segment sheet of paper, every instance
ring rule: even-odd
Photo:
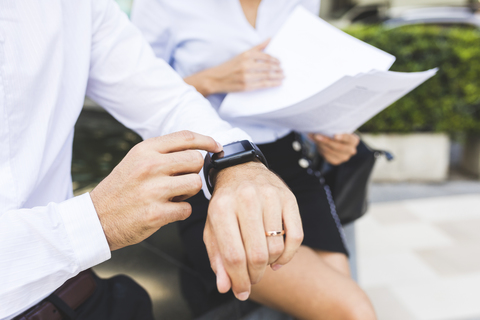
[[[351,133],[372,117],[437,73],[437,68],[423,72],[411,73],[403,73],[384,71],[374,71],[367,73],[362,73],[355,76],[345,76],[329,87],[313,96],[289,107],[254,115],[234,117],[236,122],[254,123],[276,127],[283,127],[302,132],[317,132],[328,136],[332,136],[337,133]]]
[[[345,33],[312,14],[303,7],[298,6],[273,38],[265,51],[269,54],[279,59],[286,78],[281,87],[259,90],[252,92],[232,93],[227,95],[221,106],[220,112],[234,116],[251,115],[257,113],[263,113],[287,107],[298,103],[316,94],[345,76],[354,76],[360,73],[366,73],[373,69],[384,71],[388,70],[395,60],[395,57],[363,42]]]

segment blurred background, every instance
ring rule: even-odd
[[[380,159],[376,165],[370,189],[371,204],[368,213],[356,222],[356,264],[359,282],[372,300],[380,319],[424,319],[467,320],[480,319],[480,17],[477,13],[480,3],[471,0],[322,0],[320,16],[353,36],[395,55],[397,59],[391,70],[409,72],[440,67],[437,75],[368,122],[359,130],[364,140],[373,147],[391,151],[396,159],[388,163]],[[186,320],[193,318],[180,292],[178,275],[183,266],[183,254],[175,224],[167,226],[141,244],[114,252],[111,260],[95,268],[102,277],[124,272],[133,277],[147,289],[154,300],[156,318]],[[124,127],[93,102],[86,99],[84,110],[76,126],[72,168],[75,194],[80,194],[92,190],[140,139],[138,135]],[[128,15],[132,0],[116,0]]]

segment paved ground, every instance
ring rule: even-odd
[[[451,320],[480,319],[480,183],[472,181],[455,181],[439,185],[399,184],[374,185],[372,189],[372,199],[379,201],[372,205],[368,215],[358,221],[356,227],[359,283],[367,292],[374,304],[380,319],[392,320],[401,319],[439,319]],[[387,200],[403,199],[397,202]]]

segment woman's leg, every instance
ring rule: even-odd
[[[360,288],[348,275],[348,265],[346,257],[342,259],[337,253],[317,252],[306,246],[301,246],[294,258],[287,264],[277,271],[268,270],[260,282],[252,287],[251,299],[255,301],[287,313],[299,319],[311,320],[328,319],[368,320],[376,318],[373,308],[367,296]]]
[[[338,272],[348,277],[351,277],[350,269],[348,259],[346,255],[342,253],[324,251],[320,250],[314,250],[319,257],[329,266]]]

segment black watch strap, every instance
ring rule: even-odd
[[[268,169],[269,167],[267,160],[262,152],[255,143],[251,143],[254,148],[256,152],[256,158],[260,160]]]
[[[214,187],[212,182],[210,178],[213,170],[219,170],[216,167],[214,162],[212,158],[215,154],[211,153],[207,153],[205,157],[203,171],[204,169],[204,174],[205,182],[210,193],[213,194]],[[252,146],[254,155],[255,156],[250,159],[242,162],[238,162],[226,167],[232,166],[251,161],[255,159],[260,160],[268,169],[268,163],[265,157],[259,148],[253,143],[249,141],[245,140],[244,141],[240,141],[225,145],[225,147],[232,144],[249,142],[248,143]]]

